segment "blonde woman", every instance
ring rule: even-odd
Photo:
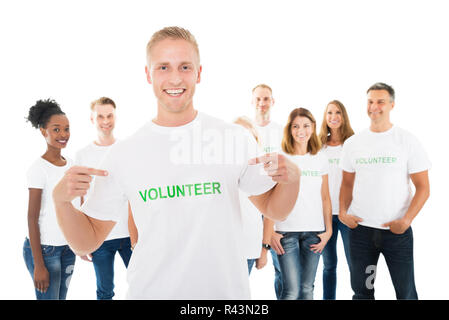
[[[281,296],[282,300],[307,299],[313,299],[314,283],[320,256],[332,234],[332,213],[328,182],[328,159],[321,150],[321,144],[316,133],[316,122],[312,114],[307,109],[299,108],[292,111],[287,124],[284,129],[284,135],[282,143],[282,149],[287,155],[301,170],[301,184],[296,203],[290,215],[283,222],[275,222],[276,232],[283,236],[278,243],[272,239],[272,244],[277,252],[281,269],[283,282],[283,291]]]
[[[338,218],[339,208],[339,196],[342,178],[342,170],[339,165],[342,148],[344,141],[354,134],[346,109],[342,103],[336,99],[327,104],[324,114],[320,132],[319,139],[323,147],[322,151],[325,153],[329,161],[329,187],[332,206],[332,224],[334,232],[323,252],[323,300],[336,300],[337,272],[337,244],[338,232],[340,232],[343,242],[346,259],[349,267],[350,267],[348,231],[348,227],[341,222]]]

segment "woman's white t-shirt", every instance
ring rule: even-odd
[[[332,211],[333,215],[339,215],[339,197],[341,185],[342,177],[342,170],[339,165],[341,154],[342,149],[342,145],[333,146],[325,145],[322,150],[328,159],[329,165],[329,173],[328,177],[329,189],[332,207]]]
[[[320,232],[325,230],[321,191],[322,185],[322,176],[329,174],[329,167],[328,160],[323,151],[319,151],[315,156],[308,153],[305,155],[286,155],[301,169],[300,187],[296,203],[292,211],[285,221],[275,223],[275,231],[292,232],[305,232],[316,231]]]
[[[52,197],[53,190],[56,185],[64,175],[67,170],[73,165],[73,161],[66,157],[66,165],[62,166],[57,166],[40,157],[36,160],[35,160],[27,172],[27,188],[42,189],[42,193],[41,204],[38,223],[39,227],[41,244],[46,245],[58,246],[67,245],[67,242],[57,222],[56,214]]]

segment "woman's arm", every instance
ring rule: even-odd
[[[42,189],[29,188],[29,193],[28,214],[27,218],[28,222],[29,237],[30,243],[34,264],[34,276],[33,274],[35,288],[41,292],[46,292],[50,284],[50,280],[48,270],[46,269],[42,253],[40,235],[39,224],[38,224],[41,206]]]
[[[330,238],[331,238],[333,230],[332,229],[332,211],[330,195],[328,181],[328,174],[322,176],[321,196],[322,200],[323,215],[325,226],[325,232],[318,235],[321,240],[321,242],[310,247],[313,252],[317,253],[321,253]]]

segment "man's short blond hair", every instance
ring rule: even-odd
[[[147,62],[149,62],[149,58],[151,49],[159,42],[166,39],[171,39],[175,40],[180,39],[185,40],[192,44],[197,54],[199,63],[200,59],[199,48],[195,38],[191,32],[184,28],[175,26],[166,27],[154,33],[148,43],[146,49],[147,58]]]
[[[252,89],[252,93],[254,93],[254,92],[257,88],[261,88],[268,89],[272,95],[272,91],[271,87],[267,85],[262,83],[263,84],[259,84]]]
[[[108,105],[108,104],[112,105],[114,109],[116,109],[116,105],[114,101],[110,98],[106,97],[102,97],[100,98],[95,100],[91,102],[90,109],[91,107],[91,111],[94,111],[96,105]]]

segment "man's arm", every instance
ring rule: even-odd
[[[420,172],[413,174],[411,174],[410,177],[416,189],[415,194],[405,215],[400,219],[395,220],[384,224],[383,227],[389,227],[391,232],[397,234],[401,234],[405,232],[410,226],[412,222],[417,215],[420,211],[429,197],[430,193],[430,185],[428,177],[428,170]]]
[[[272,179],[277,183],[272,189],[260,195],[248,197],[263,215],[274,221],[280,221],[285,220],[295,205],[299,190],[300,182],[300,170],[295,164],[284,156],[279,154],[269,155],[269,154],[250,160],[250,164],[264,163],[264,168]]]
[[[352,196],[355,178],[355,172],[348,172],[343,170],[343,174],[341,186],[340,191],[339,201],[340,205],[339,220],[350,228],[352,229],[356,228],[359,222],[364,221],[360,218],[352,215],[347,214],[347,211],[352,201]]]
[[[269,219],[265,217],[264,216],[263,223],[263,236],[261,246],[261,252],[260,256],[256,261],[256,267],[257,269],[261,269],[266,265],[267,261],[267,254],[269,250],[263,247],[262,248],[262,244],[267,244],[271,245],[271,239],[272,235],[274,232],[274,222],[273,222]]]
[[[104,176],[108,175],[106,171],[83,167],[76,166],[69,169],[53,190],[53,197],[58,223],[62,231],[70,246],[77,255],[83,256],[95,251],[104,241],[116,222],[98,220],[88,216],[82,212],[73,207],[71,202],[74,198],[85,196],[92,180],[91,175]]]

